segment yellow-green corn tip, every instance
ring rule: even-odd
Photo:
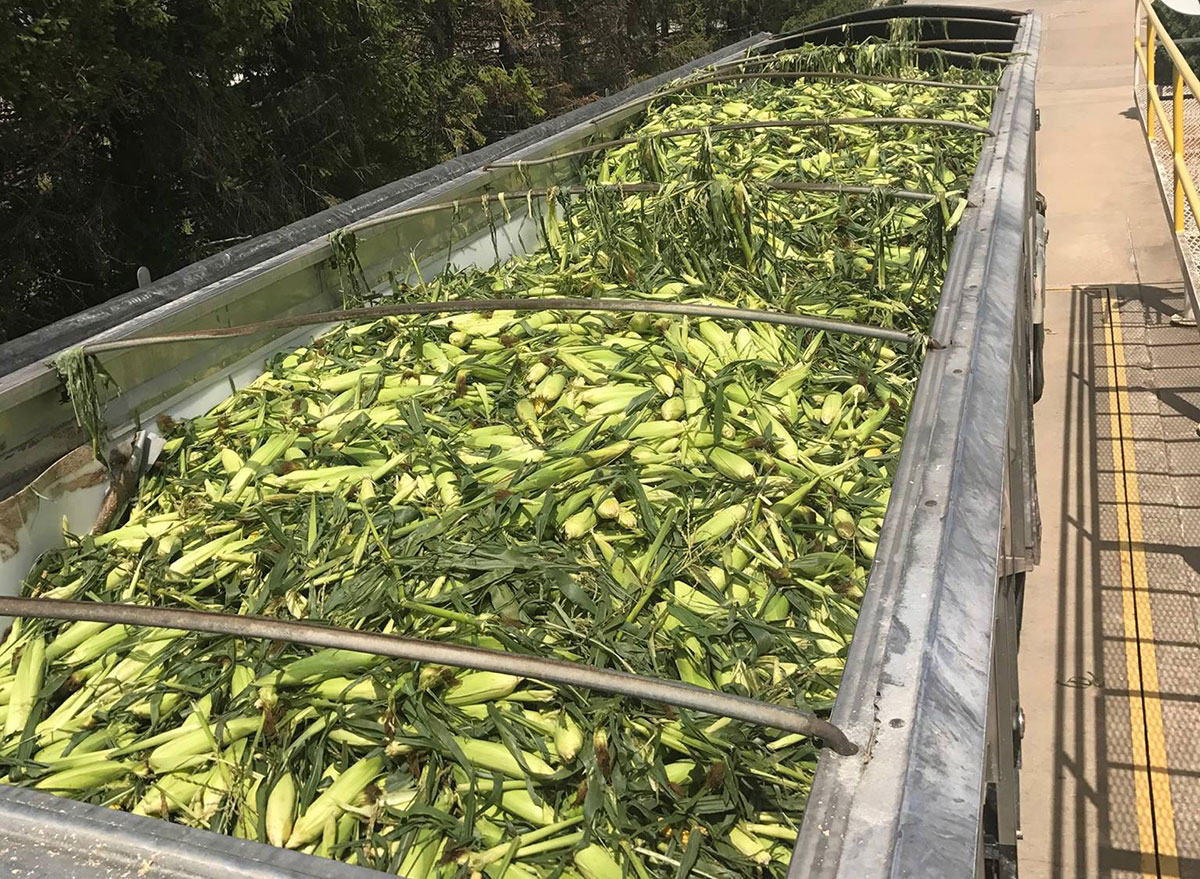
[[[623,879],[623,872],[619,863],[609,850],[597,844],[592,844],[574,853],[573,862],[584,879]]]
[[[584,739],[582,731],[564,711],[555,732],[554,739],[555,751],[559,759],[566,763],[573,761],[583,747]]]
[[[597,523],[596,510],[586,507],[569,517],[563,524],[563,534],[569,540],[577,540],[588,534]]]
[[[708,543],[728,536],[740,524],[746,519],[749,513],[749,508],[744,504],[734,504],[720,511],[698,527],[692,533],[692,542],[696,544]]]
[[[709,461],[720,474],[731,480],[741,482],[747,482],[755,480],[757,476],[755,469],[751,463],[741,456],[724,448],[716,447],[709,454]]]

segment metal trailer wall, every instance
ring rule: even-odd
[[[839,42],[885,32],[892,17],[936,18],[921,23],[921,39],[968,40],[946,48],[994,52],[996,39],[1014,40],[1017,53],[1007,67],[993,112],[994,137],[985,145],[953,249],[933,335],[948,346],[930,351],[923,369],[889,509],[833,718],[863,747],[855,758],[822,755],[789,877],[862,877],[1012,875],[1019,817],[1015,774],[1019,758],[1015,653],[1023,573],[1037,560],[1038,528],[1032,451],[1031,314],[1036,259],[1033,89],[1040,30],[1038,18],[983,8],[916,6],[852,14],[759,47],[772,52],[797,41]],[[36,875],[138,876],[369,877],[375,872],[23,790],[3,788],[0,797],[0,862]],[[324,238],[314,237],[146,313],[96,335],[96,340],[206,326],[235,324],[333,306],[338,279]],[[125,393],[108,414],[118,433],[133,426],[138,413],[173,412],[198,385],[223,396],[229,384],[254,377],[264,355],[304,337],[295,333],[250,343],[201,343],[183,364],[169,364],[170,352],[128,351],[111,359]],[[79,442],[50,371],[36,362],[0,379],[0,476],[13,485]],[[452,244],[484,247],[486,219],[476,211],[454,228],[429,215],[379,227],[359,237],[359,253],[371,277],[389,269],[407,273],[408,242],[426,240],[434,267]],[[615,108],[521,151],[525,158],[548,154],[618,129],[639,112],[637,104]],[[517,186],[513,172],[477,169],[390,209]],[[521,215],[507,227],[506,253],[523,249]]]

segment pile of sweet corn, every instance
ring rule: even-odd
[[[826,713],[831,707],[890,491],[923,350],[855,336],[706,318],[544,310],[381,320],[335,328],[304,348],[273,357],[262,377],[196,420],[171,424],[162,460],[143,481],[128,520],[105,534],[76,536],[39,560],[27,583],[28,595],[180,606],[302,619],[602,665]],[[784,874],[815,762],[814,744],[797,735],[509,675],[403,663],[356,653],[101,624],[18,622],[0,650],[1,754],[9,782],[409,876],[528,879]],[[817,79],[713,84],[655,101],[639,124],[640,141],[585,161],[584,181],[663,181],[662,191],[623,196],[604,190],[539,206],[546,249],[484,270],[454,271],[399,293],[444,298],[515,296],[623,296],[799,311],[918,332],[927,330],[982,136],[974,132],[913,127],[747,130],[655,141],[654,131],[709,122],[819,115],[939,116],[986,125],[992,92]],[[757,179],[868,183],[931,192],[935,201],[766,190]],[[952,79],[988,80],[980,71],[955,71]]]

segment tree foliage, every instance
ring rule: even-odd
[[[1194,71],[1200,70],[1200,17],[1179,13],[1160,2],[1155,2],[1154,7],[1168,36],[1174,40]],[[1173,76],[1173,67],[1169,54],[1159,40],[1156,44],[1156,61],[1155,74],[1157,83],[1164,86],[1171,85]]]
[[[866,4],[861,0],[334,0],[3,0],[0,34],[0,339],[11,338],[129,289],[140,264],[158,277],[194,260],[519,129],[757,30],[771,30]]]

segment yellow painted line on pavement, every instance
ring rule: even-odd
[[[1140,502],[1133,427],[1122,333],[1111,287],[1105,293],[1105,334],[1116,502],[1127,667],[1133,765],[1138,768],[1134,782],[1143,876],[1165,879],[1177,879],[1179,872],[1174,813],[1169,774],[1168,769],[1153,629]]]

